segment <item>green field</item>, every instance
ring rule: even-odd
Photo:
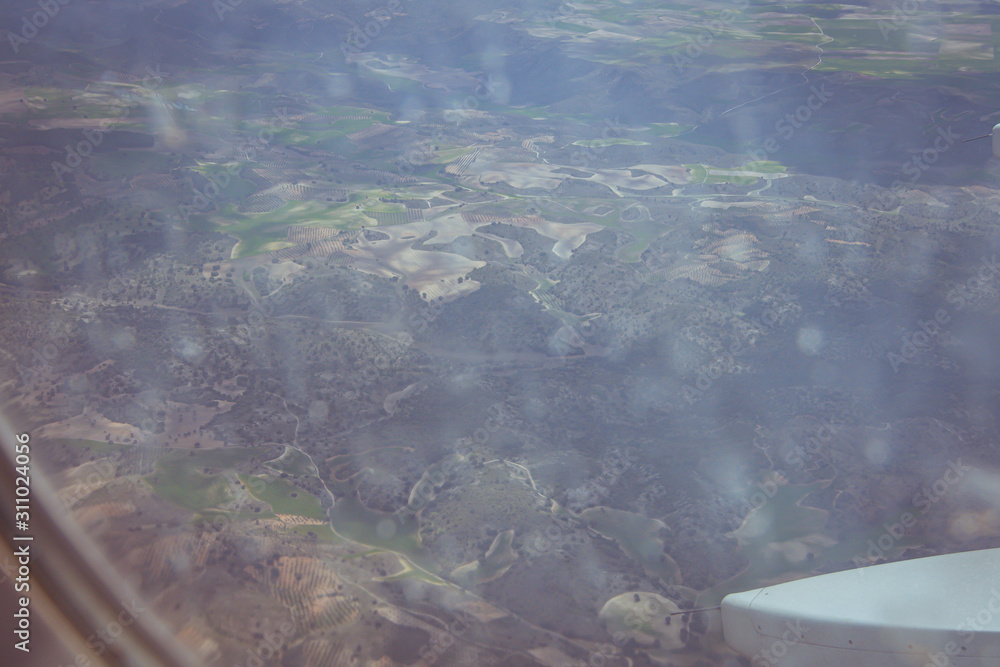
[[[313,476],[316,474],[314,466],[307,456],[301,452],[291,447],[287,447],[281,456],[266,462],[266,465],[276,470],[280,473],[283,472],[290,475],[301,476]]]
[[[50,443],[53,445],[61,445],[76,448],[82,448],[90,450],[97,453],[111,453],[121,451],[132,450],[134,446],[95,440],[77,439],[55,439]]]
[[[194,512],[216,507],[232,499],[232,493],[222,471],[234,469],[239,464],[254,458],[264,456],[271,450],[264,447],[233,447],[207,450],[170,451],[160,458],[153,472],[143,478],[158,496]]]
[[[165,457],[157,463],[155,472],[145,478],[157,495],[175,504],[193,511],[198,511],[219,506],[232,498],[228,484],[221,474],[207,474],[188,462],[181,460],[172,460]]]
[[[648,142],[624,138],[612,138],[605,139],[579,140],[571,144],[591,148],[602,148],[606,146],[613,145],[643,146],[650,145]]]
[[[239,238],[239,243],[234,250],[235,258],[250,256],[292,245],[285,241],[288,226],[307,224],[346,230],[374,225],[374,221],[355,209],[359,196],[352,196],[348,203],[338,204],[315,201],[292,201],[269,213],[255,214],[240,213],[235,204],[227,204],[213,219],[216,230]]]
[[[694,129],[694,125],[675,123],[650,123],[650,132],[658,136],[662,136],[671,137],[681,135]]]
[[[669,233],[670,229],[653,221],[646,220],[636,224],[628,230],[636,240],[615,250],[614,256],[617,261],[628,264],[632,264],[641,261],[641,256],[653,241],[667,233]]]
[[[240,474],[239,477],[250,493],[257,499],[270,505],[275,514],[288,514],[325,521],[327,516],[320,503],[319,499],[307,491],[284,479],[272,475],[254,476]]]

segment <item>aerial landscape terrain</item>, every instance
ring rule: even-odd
[[[759,666],[727,649],[713,611],[726,594],[805,576],[914,557],[1000,546],[1000,164],[983,136],[1000,120],[1000,81],[992,27],[1000,28],[1000,6],[986,2],[767,3],[755,0],[456,3],[437,0],[139,0],[60,0],[42,21],[38,3],[17,0],[0,12],[0,413],[16,432],[31,433],[34,460],[73,519],[200,664],[305,666]]]

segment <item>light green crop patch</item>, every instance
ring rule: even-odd
[[[318,498],[299,486],[279,477],[268,475],[259,476],[242,474],[238,476],[250,494],[257,499],[270,505],[275,514],[282,514],[298,516],[325,521],[327,516]]]
[[[265,447],[231,447],[208,450],[171,451],[159,459],[153,472],[143,478],[160,497],[179,506],[195,511],[217,507],[231,500],[233,496],[223,472],[234,469],[237,465],[266,454],[270,449]]]
[[[266,462],[266,465],[278,471],[297,476],[317,476],[316,468],[307,455],[292,447],[286,447],[285,451],[279,457]]]
[[[195,462],[180,460],[161,459],[157,464],[154,472],[144,478],[157,495],[170,502],[193,511],[198,511],[218,506],[232,499],[232,494],[224,477],[219,473],[205,474]]]
[[[612,145],[643,146],[651,145],[649,142],[619,137],[614,137],[606,139],[580,140],[574,142],[571,144],[591,148],[601,148]]]
[[[679,135],[690,131],[694,129],[694,125],[675,123],[650,123],[650,132],[656,135],[670,137]]]

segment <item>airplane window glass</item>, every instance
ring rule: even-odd
[[[870,566],[1000,547],[1000,343],[1000,84],[994,52],[1000,14],[991,2],[817,2],[605,0],[453,3],[436,0],[7,0],[0,9],[0,366],[3,665],[267,665],[708,666],[819,664],[803,653],[817,635],[752,632],[752,650],[724,624],[726,595]],[[989,586],[954,580],[966,560],[906,571],[934,588],[932,609],[968,587],[986,595],[967,614],[988,613],[969,637],[874,633],[919,664],[942,664],[946,643],[993,665]],[[824,578],[781,594],[802,603],[827,584],[846,596],[853,585]],[[814,616],[790,603],[789,628]],[[851,635],[845,650],[868,650],[867,638]]]

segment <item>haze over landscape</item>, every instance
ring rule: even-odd
[[[717,613],[668,613],[716,605],[725,594],[794,578],[907,558],[1000,546],[997,446],[1000,168],[983,136],[1000,120],[993,26],[1000,28],[1000,6],[986,2],[816,4],[710,0],[691,4],[638,1],[529,2],[176,0],[29,2],[0,7],[0,403],[12,429],[31,434],[35,464],[53,482],[68,513],[202,665],[352,666],[748,665],[722,642]]]

